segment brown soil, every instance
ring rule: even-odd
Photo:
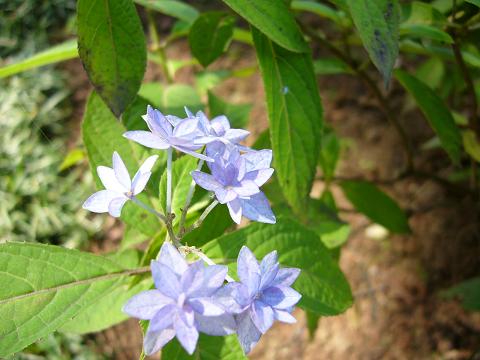
[[[457,302],[444,300],[437,295],[439,291],[461,280],[478,273],[480,269],[480,235],[478,212],[468,196],[453,195],[434,181],[408,178],[382,187],[409,212],[412,234],[407,236],[389,235],[379,240],[367,236],[368,220],[360,214],[354,213],[338,189],[334,188],[342,218],[352,224],[352,234],[343,249],[340,264],[350,283],[355,296],[355,305],[344,314],[334,317],[322,318],[313,339],[309,339],[305,317],[301,310],[295,311],[299,322],[295,325],[276,324],[263,338],[251,355],[252,359],[474,359],[480,358],[480,314],[465,312]],[[320,81],[320,90],[325,111],[325,119],[345,141],[338,176],[351,178],[360,177],[372,180],[395,178],[404,168],[405,160],[398,135],[379,110],[378,105],[362,84],[352,77],[326,77]],[[419,154],[414,161],[424,171],[444,169],[448,160],[440,150],[418,151],[421,144],[430,138],[432,134],[424,118],[417,111],[402,112],[403,93],[394,87],[389,96]],[[257,74],[251,77],[230,79],[214,90],[216,94],[233,102],[253,102],[254,106],[251,116],[250,129],[256,137],[267,125],[261,77]],[[96,340],[102,352],[116,359],[135,359],[141,348],[140,331],[136,320],[130,320],[96,336]],[[83,104],[88,86],[78,61],[73,61],[66,67],[72,75],[77,120],[81,118]],[[253,52],[235,45],[230,55],[218,61],[213,68],[238,68],[254,65],[256,61]],[[118,232],[91,247],[97,251],[111,250],[119,237]],[[169,56],[176,59],[189,57],[186,44],[180,43],[169,51]],[[193,83],[191,69],[179,71],[175,82]],[[149,66],[147,79],[161,79],[159,71]],[[319,180],[313,190],[314,197],[319,195],[322,184]]]

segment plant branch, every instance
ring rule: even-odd
[[[192,179],[189,190],[187,196],[185,204],[182,210],[179,226],[179,235],[181,236],[184,234],[185,230],[185,223],[188,210],[195,191],[196,182]],[[198,163],[196,171],[200,171],[203,166],[204,162],[205,161],[201,159]]]
[[[215,207],[215,206],[219,204],[218,200],[214,200],[204,211],[196,222],[188,229],[187,228],[187,232],[189,232],[197,228],[201,225],[204,220],[208,215]]]

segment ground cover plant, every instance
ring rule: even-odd
[[[151,0],[77,1],[77,37],[23,61],[0,68],[0,76],[9,76],[35,67],[79,56],[94,88],[87,101],[82,123],[82,139],[98,190],[77,207],[118,218],[126,225],[120,250],[106,257],[50,245],[10,242],[0,245],[0,268],[5,274],[0,291],[0,313],[5,321],[0,327],[0,356],[7,357],[55,331],[81,333],[97,332],[133,316],[141,320],[139,330],[144,334],[144,355],[161,352],[163,358],[245,358],[276,321],[294,323],[293,307],[305,309],[311,332],[315,331],[320,317],[342,314],[354,303],[350,286],[337,263],[351,226],[340,219],[332,186],[336,183],[356,210],[392,233],[407,234],[411,231],[406,212],[376,184],[411,178],[432,180],[452,193],[478,199],[479,124],[479,13],[477,1],[400,2],[392,0],[358,1],[261,1],[224,0],[215,11],[201,11],[187,2]],[[354,75],[366,84],[401,143],[401,170],[385,179],[338,178],[336,174],[342,140],[325,123],[316,75]],[[258,70],[263,79],[269,127],[255,142],[248,140],[248,105],[230,104],[214,88],[227,78],[245,76]],[[411,96],[409,106],[419,108],[435,135],[421,149],[409,138],[389,98],[389,90],[398,85]],[[208,69],[217,59],[228,54],[232,41],[254,49],[259,68]],[[475,278],[446,291],[444,296],[461,296],[470,310],[478,309],[478,282]],[[420,170],[416,161],[420,152],[433,150],[442,153],[439,167],[446,176]],[[170,44],[186,38],[193,58],[187,61],[167,57]],[[176,72],[189,66],[195,71],[197,87],[173,82]],[[147,60],[162,70],[164,82],[143,82]],[[176,20],[167,33],[158,31],[160,12]],[[312,197],[312,185],[319,176],[325,185],[320,197]],[[326,23],[321,29],[311,25],[311,16],[319,17]],[[317,57],[317,48],[330,54]]]

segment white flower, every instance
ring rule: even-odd
[[[132,181],[124,163],[118,153],[114,152],[112,158],[113,168],[102,166],[97,166],[97,173],[105,189],[97,192],[90,196],[84,203],[82,207],[87,210],[97,213],[109,212],[113,217],[119,217],[124,204],[129,200],[143,191],[151,175],[151,170],[159,155],[149,156],[136,173]]]

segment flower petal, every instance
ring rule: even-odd
[[[188,269],[188,265],[185,259],[173,245],[167,242],[162,245],[158,258],[158,262],[162,263],[174,271],[178,276],[182,276],[182,274]]]
[[[185,153],[195,157],[202,160],[209,162],[213,162],[214,160],[211,158],[200,153],[198,153],[184,146],[178,145],[174,145],[173,147],[178,150]]]
[[[202,261],[191,264],[189,270],[198,263],[200,263],[200,269],[194,273],[194,277],[192,275],[188,284],[187,280],[182,275],[182,286],[188,296],[192,298],[201,297],[209,297],[219,289],[223,284],[228,270],[226,266],[220,265],[213,265],[205,267]]]
[[[230,129],[225,132],[224,137],[228,140],[233,143],[237,143],[243,140],[247,137],[249,136],[250,132],[246,130],[240,129]]]
[[[173,301],[171,299],[165,296],[157,290],[148,290],[140,293],[132,297],[123,307],[122,311],[133,317],[138,318],[144,320],[148,320],[152,319],[159,310],[166,305],[171,303]]]
[[[149,328],[153,331],[159,331],[163,330],[167,328],[171,328],[175,317],[177,313],[177,308],[176,304],[169,304],[162,307],[153,317],[150,322]]]
[[[238,224],[240,223],[242,215],[242,211],[241,202],[237,199],[235,199],[227,203],[227,206],[231,217],[234,222]]]
[[[250,297],[248,292],[248,288],[244,284],[236,282],[231,282],[220,288],[214,295],[217,302],[223,306],[225,310],[232,314],[238,314],[244,311],[246,307],[250,306],[252,301]]]
[[[178,276],[174,273],[172,269],[158,261],[152,260],[151,263],[152,276],[154,280],[155,286],[162,294],[176,300],[181,292],[181,288]]]
[[[113,154],[112,158],[113,168],[116,177],[119,183],[125,188],[129,190],[131,189],[131,179],[127,169],[124,163],[119,154],[115,151]]]
[[[166,140],[157,135],[147,131],[138,130],[134,131],[128,131],[122,135],[128,139],[136,142],[142,145],[150,148],[164,150],[169,148],[170,144],[166,142]]]
[[[277,285],[286,286],[291,286],[295,281],[300,274],[301,270],[297,268],[280,268],[274,280],[271,284],[271,286],[279,286]]]
[[[196,326],[199,331],[212,336],[223,336],[233,334],[236,330],[236,324],[235,320],[233,316],[229,314],[225,314],[220,316],[203,316],[197,313],[196,312],[195,317]]]
[[[244,179],[246,179],[254,181],[257,186],[261,186],[267,182],[273,174],[274,170],[273,168],[265,168],[267,169],[263,169],[251,171],[246,174]]]
[[[259,289],[261,276],[260,272],[260,268],[258,263],[254,255],[247,246],[242,246],[238,256],[237,263],[237,273],[242,283],[246,285],[249,291],[249,295],[255,294]]]
[[[217,316],[222,315],[226,313],[223,307],[216,303],[213,299],[209,298],[194,298],[187,301],[194,311],[199,314],[205,316]]]
[[[180,343],[187,352],[188,354],[192,355],[195,349],[198,339],[199,334],[195,326],[188,326],[182,319],[179,315],[174,322],[174,328],[176,332],[176,336]]]
[[[277,252],[276,251],[272,251],[263,258],[260,264],[261,281],[260,285],[260,289],[264,289],[264,288],[269,286],[270,284],[275,278],[278,272],[279,268]]]
[[[140,173],[144,173],[151,172],[152,169],[155,163],[158,158],[158,155],[154,155],[147,158],[140,167],[137,172],[137,174]]]
[[[173,136],[177,138],[185,138],[189,139],[193,144],[193,139],[199,135],[198,122],[199,121],[195,118],[186,118],[176,125],[173,131]]]
[[[224,133],[228,130],[230,129],[230,123],[228,119],[225,115],[221,115],[213,118],[210,123],[216,132],[218,136],[223,136],[222,132]]]
[[[82,206],[82,208],[96,213],[103,213],[108,212],[109,206],[111,201],[121,195],[117,192],[109,190],[102,190],[93,194],[86,200]]]
[[[238,195],[235,191],[231,190],[227,190],[223,188],[219,188],[215,190],[215,195],[219,203],[223,204],[231,202],[237,199]]]
[[[288,312],[283,310],[273,309],[275,319],[282,322],[291,324],[296,323],[296,319]]]
[[[152,355],[157,352],[165,345],[171,340],[175,337],[175,330],[172,328],[165,329],[160,331],[151,331],[149,327],[146,333],[144,340],[143,347],[144,345],[144,351],[147,356]]]
[[[255,182],[250,180],[243,180],[240,185],[233,188],[233,189],[239,196],[244,197],[249,197],[256,194],[260,192],[259,188]]]
[[[164,138],[167,138],[172,135],[172,125],[168,122],[163,114],[158,110],[154,109],[149,105],[147,107],[147,114],[143,117],[151,131],[159,135]]]
[[[263,333],[263,334],[270,329],[271,326],[273,325],[274,319],[273,309],[267,304],[261,301],[257,300],[253,304],[250,313],[252,320],[259,331]]]
[[[106,190],[109,190],[114,191],[120,193],[124,193],[129,191],[131,189],[127,188],[124,188],[122,184],[119,183],[115,175],[115,173],[113,169],[105,166],[98,166],[97,169],[97,173],[100,179]]]
[[[257,194],[253,195],[249,198],[240,198],[243,216],[251,220],[257,221],[259,222],[272,224],[276,223],[276,218],[272,211],[269,203],[266,197],[262,191]]]
[[[109,205],[108,210],[109,214],[114,217],[120,217],[121,213],[121,211],[124,205],[124,204],[130,199],[125,196],[120,196],[122,197],[117,197],[112,200]]]
[[[269,168],[272,161],[272,150],[264,149],[265,150],[253,151],[249,151],[241,156],[246,159],[247,172],[263,169]]]
[[[262,334],[257,328],[251,319],[249,312],[250,311],[246,311],[237,317],[237,333],[238,339],[243,350],[245,354],[248,354],[254,347],[258,342]]]
[[[301,298],[301,294],[296,291],[290,287],[286,286],[274,286],[268,288],[263,291],[261,299],[265,303],[276,309],[286,309],[291,307],[298,303]]]
[[[137,172],[133,179],[132,184],[132,191],[133,195],[137,195],[143,191],[150,178],[152,173],[150,172],[143,173]]]
[[[209,191],[215,191],[219,188],[223,188],[223,186],[211,175],[197,170],[191,172],[191,175],[196,184],[205,189]]]

